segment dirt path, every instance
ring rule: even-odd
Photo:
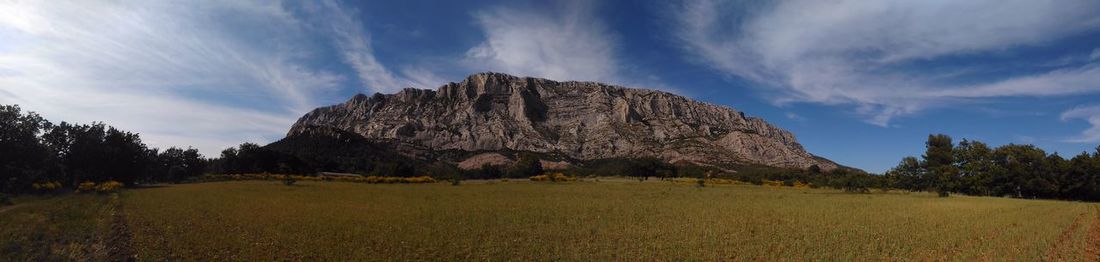
[[[1088,231],[1087,240],[1087,245],[1085,251],[1085,261],[1100,261],[1100,206],[1094,206],[1094,217],[1091,223]]]
[[[0,207],[0,214],[1,214],[10,210],[24,206],[26,204],[15,204],[13,205]]]
[[[1065,256],[1065,252],[1060,252],[1068,245],[1072,245],[1074,233],[1078,231],[1085,221],[1089,216],[1091,212],[1084,212],[1077,216],[1074,220],[1071,225],[1067,226],[1060,234],[1055,243],[1048,250],[1048,252],[1044,261],[1065,261],[1069,260]]]
[[[107,256],[109,261],[133,261],[137,258],[132,247],[131,237],[131,233],[128,227],[125,215],[121,201],[117,195],[113,195],[111,201],[112,210],[111,212],[110,231],[108,236],[106,237],[105,242],[107,249]]]

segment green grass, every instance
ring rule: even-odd
[[[494,183],[373,185],[369,184],[305,182],[289,187],[270,181],[195,184],[125,191],[121,196],[135,251],[140,260],[651,260],[1038,260],[1045,259],[1084,260],[1093,224],[1097,222],[1096,204],[1087,203],[956,196],[942,199],[928,194],[879,193],[875,194],[848,194],[832,190],[726,185],[699,188],[687,183],[648,182]]]

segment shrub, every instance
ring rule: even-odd
[[[706,179],[706,182],[713,184],[738,184],[739,182],[735,180],[718,178],[713,178],[709,179]]]
[[[436,182],[432,177],[428,176],[420,176],[418,177],[413,177],[403,178],[401,182],[406,183],[432,183]]]
[[[95,191],[98,193],[113,193],[119,191],[123,186],[123,184],[119,182],[115,181],[107,181],[109,182],[104,182],[99,184],[95,186]]]
[[[696,182],[697,187],[701,188],[704,187],[705,187],[706,181],[706,180],[702,178],[698,178]]]
[[[549,174],[545,174],[528,177],[532,181],[539,181],[560,182],[575,181],[576,179],[572,177],[566,175],[562,173],[553,173]]]
[[[88,181],[84,182],[83,182],[78,185],[77,192],[90,192],[95,191],[96,187],[96,184],[92,182]]]
[[[297,181],[297,180],[294,176],[286,175],[287,176],[283,176],[282,183],[287,186],[291,186],[295,184]]]
[[[57,190],[62,188],[62,184],[59,182],[50,181],[46,182],[38,183],[33,183],[32,186],[33,189],[38,192],[45,193],[53,192]]]
[[[0,193],[0,206],[3,206],[12,205],[13,203],[10,197],[11,196],[5,195],[7,194]]]
[[[784,186],[784,182],[782,181],[768,180],[764,180],[763,183],[763,185],[768,186],[772,186],[779,187]]]

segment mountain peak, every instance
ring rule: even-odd
[[[434,90],[408,88],[393,94],[357,95],[346,103],[316,109],[299,119],[289,133],[294,134],[312,126],[330,127],[358,134],[369,139],[391,141],[429,150],[490,151],[505,150],[550,153],[580,160],[589,160],[611,158],[656,157],[670,162],[687,161],[703,164],[754,164],[788,168],[806,168],[815,165],[827,170],[837,167],[835,163],[815,157],[804,150],[791,133],[773,126],[761,119],[749,117],[729,107],[698,102],[682,96],[653,90],[627,88],[595,82],[559,81],[530,77],[519,77],[501,73],[484,72],[470,75],[460,83],[449,83]]]

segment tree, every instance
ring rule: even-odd
[[[993,167],[992,158],[992,150],[984,143],[977,141],[971,141],[964,139],[959,144],[954,150],[955,166],[960,171],[959,175],[960,179],[957,189],[960,192],[972,195],[989,195],[994,191],[990,186],[992,182],[992,172]]]
[[[921,191],[928,190],[928,184],[925,180],[925,174],[924,163],[922,163],[917,158],[909,156],[902,159],[902,161],[897,166],[886,173],[886,175],[896,181],[896,187],[912,191]]]
[[[996,192],[1000,195],[1006,195],[1023,198],[1049,197],[1056,187],[1042,175],[1042,168],[1047,160],[1045,151],[1031,145],[1022,145],[1010,144],[996,148],[993,154],[994,172],[994,182],[997,186]]]
[[[174,147],[171,147],[156,155],[156,159],[158,163],[157,168],[160,169],[158,173],[162,174],[158,180],[168,182],[179,182],[200,176],[206,169],[206,163],[196,149],[190,148],[186,150]]]
[[[511,168],[508,173],[508,177],[515,178],[524,178],[542,174],[544,171],[541,165],[541,162],[537,155],[525,152],[520,154],[518,161]]]
[[[51,156],[47,147],[42,144],[38,137],[43,130],[51,127],[50,123],[34,112],[22,113],[20,107],[13,105],[9,106],[0,106],[0,192],[10,192],[15,193],[26,190],[33,183],[42,180],[57,179],[56,174],[51,174],[54,170]]]
[[[238,150],[234,147],[230,147],[221,151],[221,157],[217,162],[221,169],[216,171],[227,174],[242,174],[243,170],[240,166],[238,155]]]
[[[923,156],[926,170],[928,175],[930,176],[931,188],[937,192],[939,196],[946,197],[954,188],[957,181],[958,170],[954,165],[954,156],[952,138],[943,134],[929,135],[926,145],[926,152]]]
[[[54,125],[32,112],[23,113],[19,107],[14,105],[0,105],[0,192],[11,193],[21,193],[27,191],[34,182],[59,182],[65,187],[87,181],[99,183],[112,180],[122,182],[129,186],[139,183],[165,180],[168,174],[180,174],[187,176],[204,173],[206,161],[194,149],[182,150],[170,148],[164,152],[172,156],[161,161],[158,150],[149,148],[144,144],[138,134],[121,130],[101,123],[86,125],[71,124],[64,122]]]
[[[473,171],[472,177],[480,179],[494,179],[503,177],[503,173],[500,168],[500,167],[493,165],[489,163],[483,163],[479,169]]]

